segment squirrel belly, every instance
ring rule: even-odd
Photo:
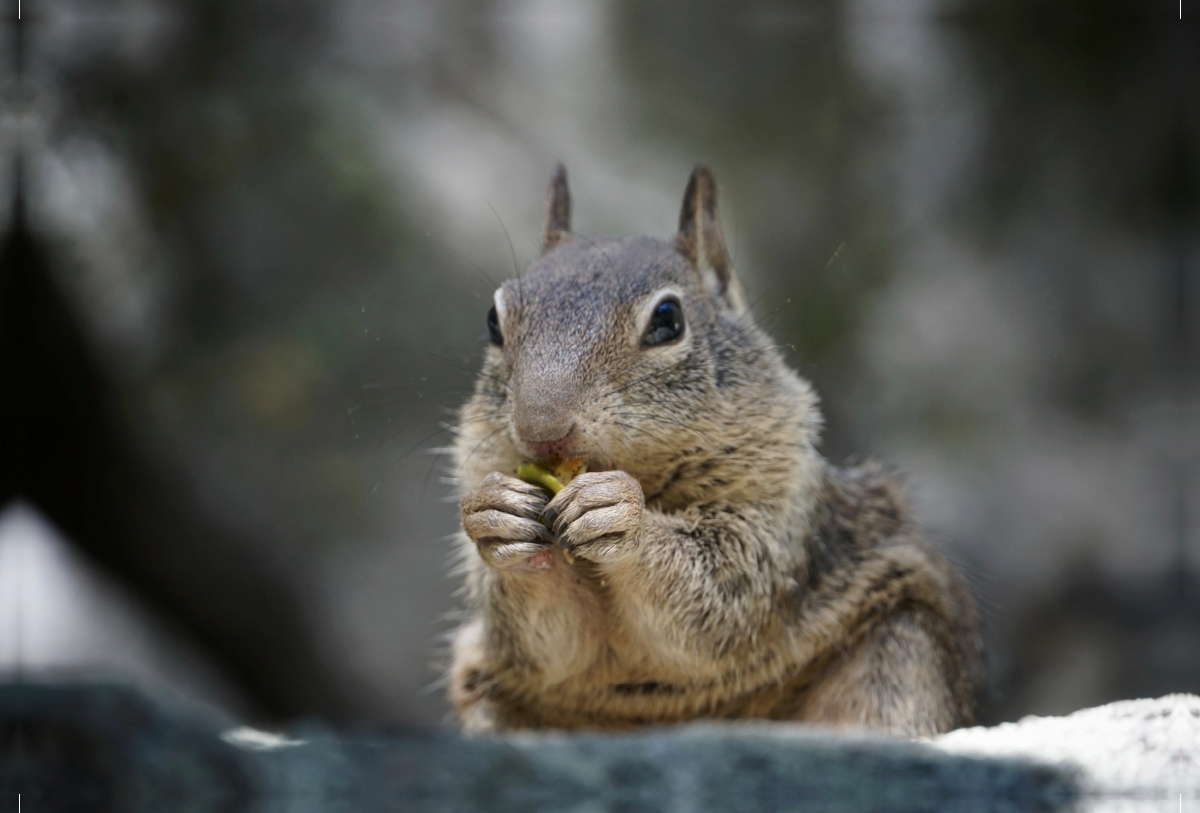
[[[461,410],[453,457],[460,483],[468,620],[454,633],[448,690],[463,729],[472,732],[541,727],[611,729],[700,718],[758,718],[877,728],[908,735],[932,734],[970,723],[984,671],[974,605],[962,579],[919,533],[893,477],[875,463],[845,470],[828,464],[816,450],[821,420],[814,392],[784,362],[774,343],[754,324],[724,247],[712,175],[702,166],[692,173],[674,242],[642,237],[574,239],[565,171],[559,166],[548,189],[543,254],[520,278],[500,287],[488,319],[491,341],[473,394]],[[532,460],[579,459],[579,471],[555,493]]]

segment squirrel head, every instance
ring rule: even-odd
[[[703,457],[708,445],[728,452],[738,417],[755,411],[752,402],[772,393],[769,383],[784,374],[799,383],[783,364],[772,342],[753,322],[727,253],[717,210],[716,184],[708,167],[696,166],[685,191],[678,231],[672,242],[649,237],[583,237],[570,231],[570,198],[565,169],[557,165],[547,192],[542,256],[496,291],[488,320],[490,344],[474,396],[462,413],[464,428],[473,423],[479,447],[461,452],[459,463],[502,471],[514,460],[584,457],[592,470],[619,468],[643,480],[663,471],[682,456]]]

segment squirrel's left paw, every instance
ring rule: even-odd
[[[625,548],[626,539],[639,531],[645,500],[641,486],[636,479],[623,471],[601,471],[581,474],[572,479],[546,506],[542,514],[543,521],[554,534],[558,543],[574,557],[597,561],[610,558]]]

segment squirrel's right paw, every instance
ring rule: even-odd
[[[551,566],[552,540],[547,529],[538,519],[547,502],[546,496],[541,489],[515,478],[494,472],[486,477],[478,488],[464,496],[461,502],[462,525],[466,533],[475,543],[484,562],[495,569],[515,569],[544,570]]]

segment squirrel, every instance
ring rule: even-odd
[[[459,545],[469,610],[451,637],[448,694],[465,733],[551,727],[608,730],[705,718],[753,718],[872,728],[909,736],[929,735],[970,724],[984,674],[975,606],[962,577],[926,541],[907,510],[897,480],[875,462],[842,469],[827,462],[816,449],[822,422],[816,395],[753,319],[725,247],[712,172],[700,164],[690,176],[674,241],[645,237],[586,238],[570,231],[571,203],[565,168],[558,163],[547,190],[542,254],[525,272],[499,286],[487,318],[490,342],[473,393],[462,408],[451,453],[462,495]],[[587,467],[554,496],[514,476],[523,461],[583,458]]]

